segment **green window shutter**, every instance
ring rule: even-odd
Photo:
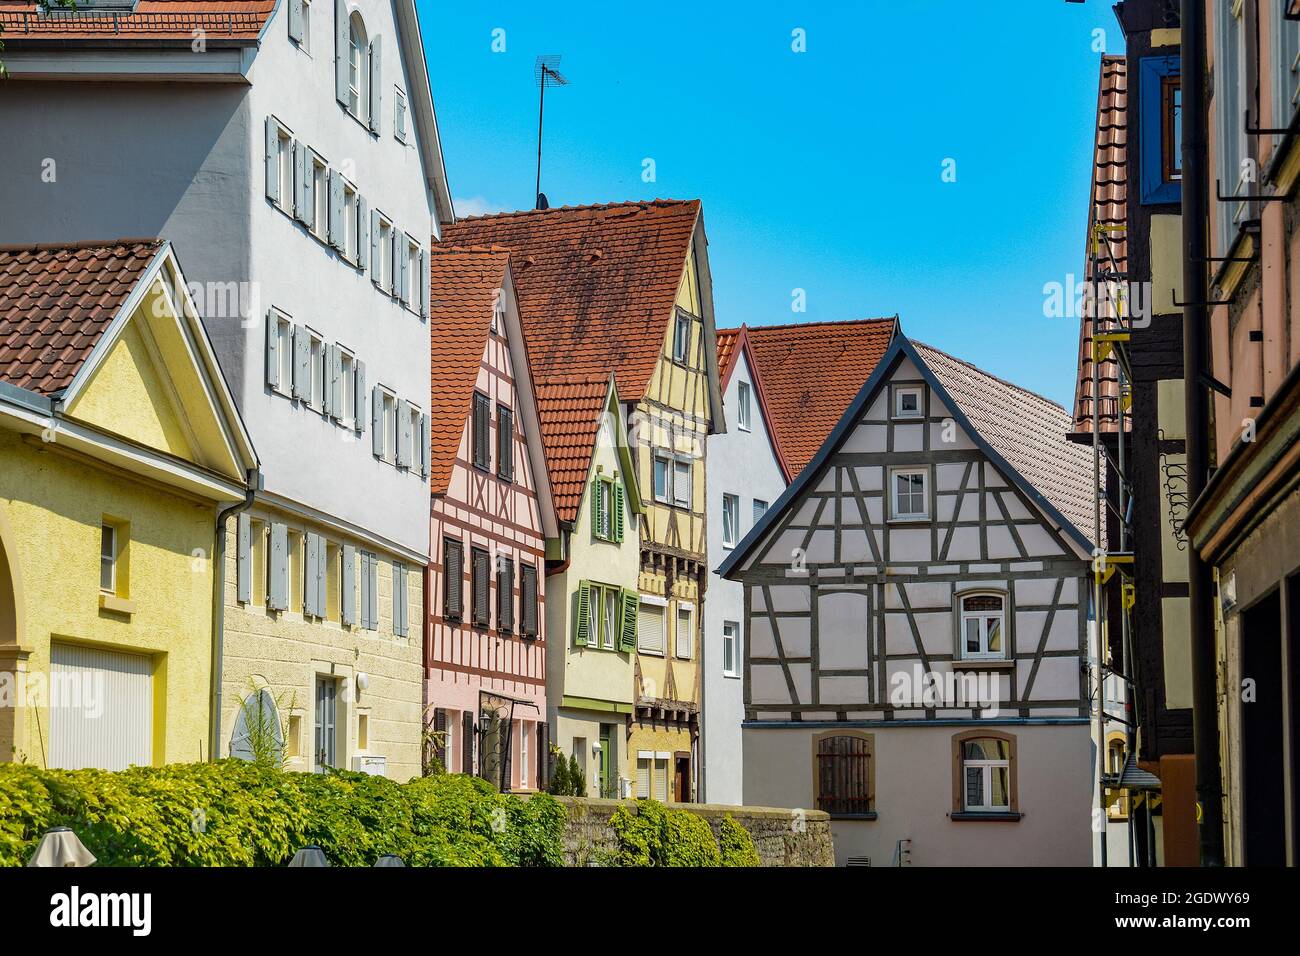
[[[636,649],[637,629],[637,617],[639,605],[639,595],[637,591],[624,589],[622,593],[622,609],[621,624],[619,636],[619,650],[623,652],[631,652]]]
[[[579,585],[577,597],[577,606],[574,624],[574,645],[579,646],[586,646],[589,642],[590,593],[591,589],[589,582],[583,581]]]
[[[614,482],[613,487],[614,527],[614,540],[621,543],[624,538],[624,490],[622,482]]]

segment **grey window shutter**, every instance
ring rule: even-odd
[[[361,434],[365,432],[366,412],[366,399],[365,364],[362,360],[354,360],[354,381],[348,385],[354,389],[354,397],[355,409],[354,426],[356,434]]]
[[[396,453],[396,462],[399,467],[411,467],[412,426],[410,404],[404,399],[400,399],[397,403],[398,429],[398,439]]]
[[[306,536],[306,550],[303,613],[310,616],[319,616],[317,597],[316,579],[319,556],[319,538],[316,534],[309,532]]]
[[[367,256],[366,251],[369,245],[370,226],[368,205],[363,196],[357,194],[357,211],[356,224],[357,232],[355,249],[357,264],[363,273],[367,266]]]
[[[326,417],[335,417],[335,410],[333,386],[333,360],[336,346],[330,343],[324,343],[322,347],[324,352],[323,362],[324,366],[324,380],[322,384],[322,410]]]
[[[405,98],[395,94],[395,103],[394,132],[397,139],[405,144],[406,141],[406,105]]]
[[[278,126],[269,115],[265,122],[265,172],[266,178],[265,189],[267,198],[278,203],[280,199],[278,151],[279,138],[278,133]]]
[[[375,36],[370,44],[369,109],[369,126],[372,131],[379,133],[381,129],[382,93],[383,86],[382,75],[382,36]]]
[[[348,103],[349,85],[349,20],[346,0],[335,0],[336,34],[335,64],[336,70],[336,98],[346,107]]]
[[[328,543],[323,536],[317,534],[317,558],[315,568],[315,575],[314,586],[316,593],[317,616],[324,618],[328,615],[328,592],[327,588],[328,562]]]
[[[303,0],[289,0],[288,36],[295,41],[301,43],[303,36]]]
[[[427,319],[431,314],[431,270],[427,250],[421,248],[419,259],[421,299],[420,304],[420,315]]]
[[[369,625],[370,629],[377,630],[379,626],[378,604],[377,600],[378,590],[377,586],[378,578],[378,561],[375,555],[370,555],[368,585],[370,595],[369,604],[371,617]]]
[[[369,627],[370,614],[368,582],[368,572],[370,557],[369,552],[362,551],[360,555],[360,577],[359,581],[360,591],[360,625],[363,629]]]
[[[311,361],[310,334],[305,327],[294,327],[293,334],[294,362],[293,367],[293,397],[306,401],[310,401],[311,395]]]
[[[396,636],[406,636],[406,630],[404,616],[404,566],[399,562],[392,562],[392,571],[393,603],[392,607],[393,623],[393,631]]]
[[[268,603],[274,610],[287,610],[288,576],[287,578],[288,558],[287,550],[288,542],[286,525],[274,523],[271,525],[270,544],[270,559],[269,563],[271,575]]]
[[[309,196],[310,192],[307,176],[307,157],[308,151],[304,143],[294,140],[291,144],[292,154],[294,191],[293,204],[294,216],[300,221],[306,222],[310,206]]]
[[[344,545],[342,549],[342,562],[341,618],[343,625],[356,625],[356,551],[353,545]]]
[[[400,277],[399,294],[402,302],[409,307],[411,303],[411,279],[410,272],[409,239],[403,234],[398,234],[396,248],[401,253],[399,273]]]
[[[422,414],[420,421],[420,455],[419,460],[421,477],[428,478],[430,473],[431,437],[430,418],[428,414]]]
[[[330,169],[328,173],[328,240],[331,246],[340,250],[346,248],[345,233],[344,198],[343,178],[337,171]]]
[[[383,415],[383,397],[377,385],[371,392],[370,399],[371,405],[372,448],[374,456],[383,457],[385,451],[384,446],[385,441]]]
[[[266,338],[265,347],[266,369],[266,384],[273,388],[280,388],[279,373],[280,369],[279,354],[279,338],[278,333],[279,319],[274,310],[268,310],[266,318]]]
[[[343,397],[343,388],[342,349],[336,344],[330,347],[329,360],[329,367],[330,373],[328,390],[329,394],[330,414],[335,420],[341,420],[344,406]]]
[[[400,249],[400,238],[401,234],[394,226],[390,231],[390,237],[392,264],[390,279],[390,285],[387,291],[394,297],[399,296],[401,289],[401,278],[403,271],[402,264],[405,259],[404,255],[399,257]]]
[[[237,530],[237,601],[248,604],[251,600],[251,517],[244,511],[238,515]]]
[[[377,284],[382,281],[382,258],[380,244],[382,239],[379,212],[373,209],[370,216],[370,252],[372,281]]]

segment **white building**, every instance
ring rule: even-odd
[[[278,705],[290,767],[361,766],[404,778],[419,771],[422,571],[429,557],[428,410],[430,400],[427,249],[452,214],[414,0],[179,0],[82,0],[77,11],[42,12],[32,3],[0,8],[11,80],[0,87],[0,121],[19,134],[7,142],[0,242],[155,236],[172,241],[262,462],[262,486],[250,508],[230,523],[224,570],[224,624],[213,697],[221,721],[209,746],[221,755],[245,746],[241,704],[255,690]]]
[[[702,802],[733,805],[743,804],[741,726],[744,719],[743,670],[744,590],[741,584],[721,578],[716,569],[785,489],[790,478],[770,429],[757,366],[750,349],[747,327],[717,331],[719,364],[727,426],[726,433],[708,436],[708,468],[706,479],[710,578],[704,609],[704,629],[702,731]]]

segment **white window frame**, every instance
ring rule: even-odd
[[[342,345],[337,345],[340,357],[340,369],[342,409],[337,410],[340,417],[340,424],[351,429],[355,429],[356,419],[356,411],[355,376],[356,361],[354,353]]]
[[[687,364],[689,360],[692,327],[693,323],[690,314],[678,308],[675,316],[672,349],[673,362],[680,364]]]
[[[674,458],[672,469],[672,504],[676,507],[687,509],[692,508],[693,490],[693,466],[690,460],[678,458]],[[686,468],[685,492],[683,496],[679,489],[679,469]]]
[[[117,594],[117,567],[119,552],[118,542],[119,536],[118,528],[107,521],[101,521],[100,579],[100,591],[109,594]],[[104,574],[106,567],[108,571],[108,583],[105,587]]]
[[[961,741],[961,759],[962,773],[961,781],[962,791],[962,807],[969,812],[1011,812],[1011,760],[1009,749],[1007,758],[987,760],[983,759],[967,759],[965,755],[965,746],[967,741]],[[992,799],[993,789],[992,785],[993,771],[998,768],[1006,768],[1006,804],[994,804],[987,802]],[[981,773],[981,785],[986,803],[972,805],[969,800],[968,772],[973,769]]]
[[[406,249],[409,289],[408,300],[405,304],[408,310],[418,315],[422,313],[422,305],[420,301],[424,285],[419,267],[421,248],[419,242],[406,233]]]
[[[602,649],[613,650],[616,644],[619,607],[621,596],[619,589],[603,585],[600,589],[601,602],[600,625],[601,629],[600,640]]]
[[[750,384],[745,381],[737,381],[737,425],[740,430],[751,431],[751,416],[752,390]]]
[[[325,406],[325,391],[328,380],[327,368],[328,354],[323,336],[308,327],[304,327],[310,336],[309,355],[309,369],[310,387],[307,404],[314,410],[323,413]]]
[[[889,469],[890,520],[904,522],[929,520],[930,475],[927,467],[898,466]],[[921,498],[922,496],[922,512],[901,511],[897,478],[904,476],[914,476],[919,474],[922,478]]]
[[[358,244],[359,232],[359,192],[353,184],[344,177],[343,182],[343,212],[344,218],[343,257],[354,264],[360,261],[361,251]]]
[[[656,453],[653,457],[652,472],[652,484],[655,502],[666,504],[672,504],[672,485],[673,459],[670,455]],[[657,473],[661,465],[663,467],[664,479],[664,491],[660,493]]]
[[[528,789],[528,741],[529,721],[519,720],[519,736],[520,744],[519,751],[518,782],[520,789]]]
[[[328,163],[314,150],[309,150],[309,160],[311,167],[310,185],[313,214],[312,234],[323,241],[327,241],[329,209]]]
[[[382,459],[391,464],[395,464],[397,460],[397,443],[400,437],[398,418],[398,402],[395,392],[381,385],[379,391],[381,403],[381,422],[383,430],[383,452]]]
[[[695,610],[694,603],[678,601],[674,615],[673,656],[680,660],[692,660],[694,648],[694,626]],[[680,624],[684,613],[689,623],[684,633]],[[682,653],[683,638],[686,644],[685,653]]]
[[[347,112],[357,119],[365,121],[368,104],[369,64],[368,60],[369,42],[368,32],[358,10],[349,13],[348,32],[348,79],[349,101],[347,105]]]
[[[901,385],[893,388],[893,401],[892,417],[897,420],[903,420],[920,419],[924,417],[924,387],[917,385]],[[904,396],[915,396],[917,406],[914,411],[904,410],[903,405]]]
[[[729,549],[734,548],[739,538],[738,522],[739,518],[739,506],[740,500],[738,495],[728,493],[724,493],[722,500],[722,547]]]
[[[312,5],[311,0],[302,0],[302,37],[298,42],[301,50],[310,54],[311,50],[311,9]]]
[[[638,653],[652,656],[667,657],[667,649],[668,603],[665,599],[651,595],[639,595],[640,606],[638,614],[637,649]],[[644,611],[646,607],[652,607],[658,610],[662,623],[660,635],[662,645],[657,649],[646,646],[642,642],[641,624],[646,618]]]
[[[276,384],[273,390],[286,397],[292,397],[292,385],[294,369],[293,340],[293,326],[290,318],[275,308],[274,313],[276,324],[276,346],[278,367],[276,371]]]
[[[739,622],[731,621],[724,621],[722,627],[722,671],[724,677],[737,678],[741,677],[740,644],[740,629]],[[730,648],[731,663],[728,667],[728,652]]]
[[[958,641],[961,660],[1005,660],[1007,656],[1008,633],[1007,626],[1007,593],[997,590],[961,591],[956,597],[958,604]],[[997,598],[1001,603],[1001,609],[997,613],[987,610],[966,610],[965,601],[971,598]],[[977,622],[980,650],[973,652],[967,649],[967,620]],[[995,651],[988,650],[989,621],[996,616],[998,620],[998,633],[1000,638],[1001,650]]]
[[[279,209],[292,217],[294,213],[294,182],[293,143],[292,132],[276,118],[272,117],[276,130],[276,164],[278,200],[276,204]]]
[[[422,440],[422,433],[421,420],[423,413],[421,408],[415,404],[408,402],[411,426],[411,447],[408,451],[409,471],[420,472],[422,458],[419,452],[419,444]],[[400,442],[400,427],[397,438]]]
[[[380,252],[380,273],[375,277],[382,291],[391,296],[392,294],[395,263],[393,258],[392,239],[394,227],[392,222],[381,213],[378,218],[380,234],[379,240]]]

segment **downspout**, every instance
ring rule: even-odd
[[[220,758],[221,716],[223,701],[222,693],[224,640],[224,578],[226,543],[226,522],[231,515],[246,510],[252,505],[258,484],[259,471],[255,468],[248,469],[244,499],[218,512],[215,524],[215,538],[213,554],[213,604],[211,646],[212,650],[211,685],[209,732],[209,761]]]
[[[1185,250],[1183,268],[1185,298],[1183,330],[1188,501],[1196,502],[1204,489],[1209,473],[1208,393],[1204,378],[1207,373],[1208,278],[1207,273],[1208,189],[1206,111],[1206,6],[1203,0],[1181,0],[1181,65],[1183,108],[1182,158],[1183,168],[1181,209]],[[1224,864],[1223,820],[1216,690],[1216,656],[1211,569],[1194,545],[1188,548],[1190,633],[1193,694],[1193,733],[1201,866],[1220,867]]]

